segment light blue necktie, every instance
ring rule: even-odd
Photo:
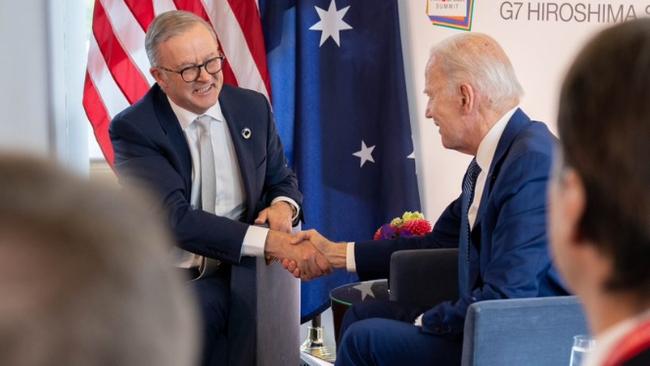
[[[211,116],[203,115],[196,119],[199,136],[200,175],[201,181],[201,207],[203,211],[214,213],[216,202],[216,182],[214,153],[211,139],[210,126],[212,120]],[[199,270],[200,272],[200,278],[210,275],[218,270],[221,261],[213,258],[203,257]]]
[[[199,149],[200,163],[201,185],[201,206],[203,211],[214,213],[216,201],[216,185],[214,153],[211,140],[210,125],[212,121],[211,116],[203,115],[196,119],[199,135]]]
[[[458,268],[459,282],[459,292],[461,296],[469,294],[471,291],[469,280],[469,273],[470,261],[471,229],[469,225],[468,213],[474,196],[474,191],[477,178],[481,169],[474,158],[468,168],[463,183],[462,189],[461,214],[461,225],[459,239],[459,264]]]

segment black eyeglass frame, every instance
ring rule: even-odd
[[[226,59],[225,55],[220,55],[207,60],[201,64],[184,67],[183,69],[179,70],[174,70],[161,66],[156,66],[159,68],[166,71],[178,74],[181,76],[182,80],[188,83],[197,81],[201,74],[201,69],[205,69],[205,72],[213,76],[223,69],[223,66]],[[215,71],[211,73],[208,69],[208,64],[216,60],[220,60],[220,67]],[[196,74],[195,78],[188,80],[184,77],[183,73],[193,69],[198,70]]]

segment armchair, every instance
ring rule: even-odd
[[[264,258],[244,257],[240,265],[231,267],[230,289],[231,287],[229,323],[237,325],[229,327],[228,334],[230,365],[252,366],[295,365],[300,363],[299,347],[300,343],[300,281],[294,278],[278,264],[267,265]],[[278,338],[278,330],[282,331],[282,336]],[[292,230],[300,231],[299,225]],[[252,348],[256,352],[249,352]]]
[[[517,365],[544,366],[568,365],[572,343],[572,335],[588,333],[587,327],[581,307],[576,297],[572,296],[497,300],[480,301],[473,304],[468,308],[464,329],[462,366]],[[408,250],[394,253],[391,259],[389,284],[391,301],[420,305],[431,306],[443,301],[452,300],[458,297],[457,282],[457,249],[432,249],[430,250]]]
[[[231,287],[229,323],[237,325],[229,328],[228,335],[230,365],[255,366],[264,366],[298,364],[300,359],[299,351],[300,341],[299,328],[300,312],[300,281],[294,278],[278,264],[267,266],[263,258],[245,257],[239,266],[233,266],[231,272]],[[282,337],[277,336],[279,328],[282,332]]]

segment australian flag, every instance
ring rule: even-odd
[[[406,211],[420,210],[420,206],[404,74],[397,0],[260,0],[260,10],[264,26],[267,56],[271,77],[273,106],[279,131],[289,159],[297,175],[304,198],[304,228],[314,228],[331,240],[338,241],[370,240],[377,228]],[[355,280],[355,275],[337,271],[331,275],[302,284],[301,315],[303,323],[321,312],[329,305],[329,292],[333,287]]]

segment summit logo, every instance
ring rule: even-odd
[[[433,25],[468,31],[471,31],[474,4],[475,0],[427,0],[426,7],[426,12]]]

